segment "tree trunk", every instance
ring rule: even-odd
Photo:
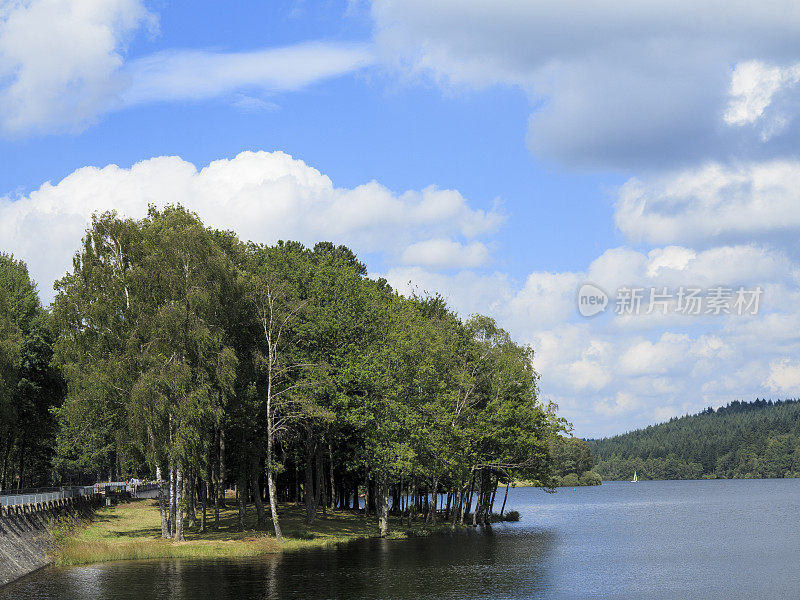
[[[300,471],[299,464],[295,463],[295,503],[298,507],[301,503],[301,490]]]
[[[475,476],[474,471],[470,477],[470,481],[467,493],[462,506],[460,521],[460,524],[464,524],[466,515],[469,511],[471,507],[472,496],[475,480]]]
[[[388,511],[389,489],[388,480],[385,475],[380,475],[377,490],[377,508],[380,537],[383,538],[387,537],[389,528],[388,517]]]
[[[506,485],[504,497],[500,514],[501,517],[503,517],[507,499],[509,487],[510,485],[510,476],[509,478]]]
[[[280,542],[284,541],[278,515],[277,506],[277,501],[274,478],[274,474],[271,465],[267,472],[267,481],[271,515],[276,539]]]
[[[475,508],[472,514],[472,526],[477,527],[478,518],[478,514],[480,511],[483,492],[483,469],[480,469],[478,473],[477,482],[476,497],[476,501]]]
[[[208,485],[206,481],[202,479],[201,484],[202,503],[201,522],[201,534],[206,532],[207,506],[207,499]]]
[[[169,468],[170,484],[169,482],[170,506],[169,518],[170,524],[170,535],[174,536],[175,532],[176,516],[176,470],[174,464],[171,459]]]
[[[176,468],[176,496],[175,500],[176,504],[175,523],[175,540],[179,542],[185,541],[184,532],[183,510],[181,505],[183,499],[184,477],[183,472],[180,468]]]
[[[410,497],[408,499],[408,512],[407,521],[409,528],[412,523],[413,514],[415,511],[415,507],[417,488],[417,482],[416,478],[412,478],[412,485]]]
[[[161,522],[161,537],[167,539],[171,537],[170,528],[170,518],[169,511],[167,506],[168,502],[166,491],[159,477],[158,497]]]
[[[365,472],[364,491],[364,518],[367,519],[369,514],[370,502],[370,487],[369,474]]]
[[[224,507],[226,502],[225,497],[225,484],[227,476],[226,469],[225,430],[220,428],[219,451],[219,483],[220,505]]]
[[[496,497],[496,494],[499,482],[499,478],[495,477],[492,491],[491,500],[488,507],[486,514],[486,523],[490,522]]]
[[[188,492],[188,507],[187,514],[189,527],[193,527],[196,525],[195,502],[196,481],[196,477],[194,473],[194,469],[190,469],[190,476],[186,478],[186,483],[185,487]]]
[[[433,485],[431,494],[432,496],[428,512],[426,519],[426,523],[436,524],[436,512],[438,508],[438,477],[433,479]]]
[[[245,530],[246,505],[247,483],[246,475],[243,468],[238,478],[237,483],[238,509],[238,524],[241,531]]]
[[[251,482],[254,498],[254,502],[257,514],[257,527],[261,528],[265,525],[266,519],[264,507],[262,500],[260,481],[260,459],[256,456],[252,457]]]
[[[309,438],[306,443],[306,460],[305,469],[304,494],[306,513],[305,519],[307,524],[313,523],[316,516],[316,510],[314,490],[314,484],[313,469],[315,457],[314,444]]]
[[[216,455],[213,466],[213,479],[214,477],[212,492],[214,496],[214,530],[219,530],[219,524],[220,501],[221,493],[220,472],[219,451],[219,430],[216,431],[215,437]]]
[[[329,457],[329,475],[330,497],[330,508],[333,510],[336,506],[336,494],[337,488],[335,484],[334,473],[334,468],[332,446],[331,444],[328,445]]]
[[[322,454],[322,451],[318,444],[315,455],[315,506],[322,506],[322,510],[323,516],[326,516],[325,483]]]

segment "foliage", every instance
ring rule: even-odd
[[[63,385],[59,372],[51,366],[53,337],[49,312],[41,307],[35,283],[30,279],[26,265],[9,254],[0,253],[0,488],[45,485],[50,484],[50,469],[56,425],[51,411],[60,404],[63,393]]]
[[[561,467],[583,473],[591,467],[591,457],[578,441],[552,442],[566,426],[553,404],[540,404],[531,348],[517,344],[491,318],[477,315],[462,321],[439,296],[401,297],[383,279],[371,280],[352,250],[325,242],[309,248],[292,241],[271,246],[241,243],[234,233],[207,229],[197,216],[178,206],[154,210],[141,220],[122,219],[113,213],[95,215],[73,262],[73,269],[58,283],[53,315],[56,330],[55,361],[67,382],[66,400],[58,410],[59,428],[55,466],[64,477],[87,478],[166,474],[170,483],[169,505],[161,505],[162,535],[182,538],[183,514],[192,520],[198,502],[211,501],[217,513],[230,484],[240,490],[240,523],[245,523],[244,504],[249,496],[255,501],[259,525],[263,525],[265,488],[277,539],[281,539],[277,499],[303,500],[309,525],[326,506],[349,507],[362,489],[367,511],[377,515],[382,536],[388,534],[388,514],[405,512],[410,521],[423,511],[427,525],[439,516],[438,492],[449,495],[447,519],[489,520],[498,484],[518,477],[553,483],[554,454]]]
[[[759,478],[800,477],[800,404],[797,400],[775,401],[758,399],[749,403],[736,401],[716,410],[709,408],[695,415],[673,418],[669,422],[609,438],[589,441],[599,472],[605,479],[620,480],[630,479],[635,471],[640,479]]]

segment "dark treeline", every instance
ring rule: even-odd
[[[23,316],[8,307],[25,304],[12,294],[1,295],[0,352],[4,486],[57,482],[82,482],[136,476],[169,482],[161,502],[162,536],[182,539],[185,523],[214,527],[227,488],[236,488],[241,522],[250,501],[263,527],[271,519],[277,538],[281,539],[279,502],[304,502],[308,523],[332,509],[358,509],[360,498],[386,536],[390,512],[414,520],[483,523],[490,518],[498,486],[514,478],[536,479],[546,488],[555,482],[549,444],[566,427],[552,406],[539,403],[531,349],[514,343],[489,317],[474,316],[463,322],[438,296],[402,297],[383,280],[368,279],[365,267],[349,249],[323,242],[310,249],[290,241],[271,246],[242,243],[234,233],[207,229],[192,212],[172,206],[136,221],[111,214],[95,215],[69,273],[55,285],[57,293],[51,312],[43,311],[22,264],[6,259],[28,294],[30,307]]]
[[[51,410],[60,403],[64,389],[59,373],[52,365],[53,339],[50,316],[41,306],[36,287],[30,278],[25,264],[6,254],[0,253],[0,489],[49,484],[57,424]]]
[[[673,418],[669,422],[605,439],[589,441],[596,463],[596,469],[606,480],[630,479],[635,471],[640,479],[757,478],[800,477],[800,404],[797,400],[771,401],[759,399],[749,403],[736,401],[716,410],[708,408],[696,415]]]

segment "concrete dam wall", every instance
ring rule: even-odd
[[[80,516],[89,516],[95,508],[102,503],[102,496],[98,494],[94,496],[85,496],[19,506],[0,508],[0,587],[23,576],[49,564],[50,560],[49,555],[54,549],[54,543],[48,527],[55,520]]]

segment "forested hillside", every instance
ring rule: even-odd
[[[23,263],[0,254],[0,478],[3,488],[130,477],[157,478],[169,482],[169,494],[161,502],[162,536],[182,539],[185,518],[205,528],[206,509],[214,510],[215,525],[226,488],[236,487],[242,524],[246,500],[254,502],[260,525],[266,526],[268,509],[276,536],[281,538],[278,502],[303,502],[309,524],[328,508],[358,509],[360,496],[386,536],[389,511],[413,518],[488,521],[498,484],[514,478],[535,479],[547,487],[556,482],[549,444],[566,427],[551,404],[539,402],[531,348],[519,345],[489,317],[459,318],[439,296],[405,297],[392,290],[385,280],[367,278],[366,268],[348,248],[325,242],[309,248],[293,241],[268,246],[240,241],[233,232],[211,230],[182,207],[169,207],[136,221],[109,213],[95,216],[69,271],[56,285],[57,295],[51,310],[43,309]],[[446,495],[446,506],[437,506],[439,493]]]
[[[674,418],[668,422],[609,438],[589,441],[597,470],[605,480],[630,480],[635,470],[640,479],[756,478],[800,477],[800,400],[776,401],[757,400],[749,403],[736,401],[716,410],[709,408],[696,415]]]

